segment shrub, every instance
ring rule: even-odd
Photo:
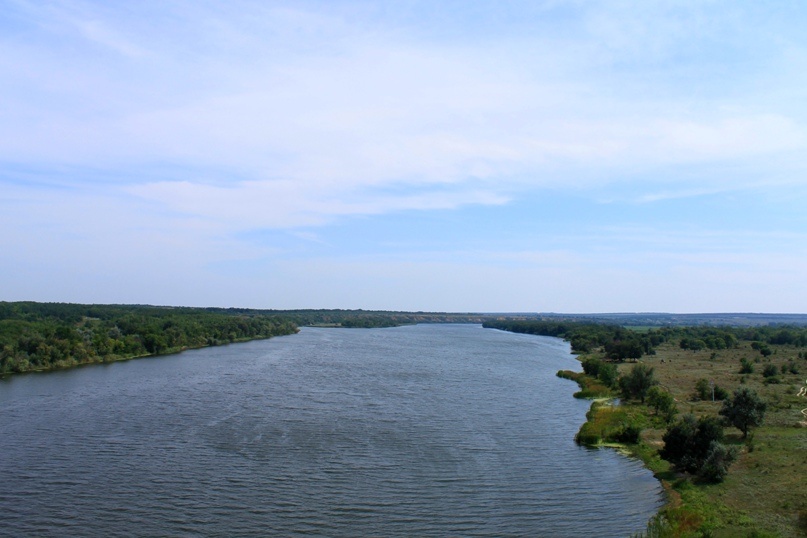
[[[624,443],[635,444],[639,442],[640,435],[642,429],[638,426],[634,424],[629,424],[621,430],[614,435],[615,440],[619,442]]]
[[[707,452],[706,457],[698,472],[699,476],[711,482],[722,482],[728,472],[729,467],[737,457],[737,451],[735,447],[727,447],[721,443],[716,441],[712,441]]]
[[[721,443],[723,439],[723,429],[718,419],[714,417],[703,417],[696,419],[692,414],[687,414],[667,430],[663,437],[665,446],[660,452],[661,457],[673,463],[678,469],[692,473],[700,471],[709,454],[710,448],[713,442]]]
[[[696,382],[695,389],[693,396],[695,400],[700,400],[707,401],[712,400],[712,396],[716,400],[724,400],[729,396],[728,392],[717,385],[712,385],[707,379],[701,379]]]

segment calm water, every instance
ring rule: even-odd
[[[580,449],[572,440],[590,404],[572,399],[576,384],[555,377],[556,370],[578,368],[565,343],[556,339],[506,333],[469,325],[424,325],[389,329],[361,330],[305,328],[299,335],[48,374],[13,377],[0,382],[0,536],[624,536],[641,529],[663,500],[660,485],[639,463],[609,450]]]

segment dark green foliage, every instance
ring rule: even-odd
[[[616,386],[618,375],[618,371],[616,365],[594,358],[588,358],[582,361],[583,371],[588,375],[597,378],[607,387],[612,387]]]
[[[699,476],[710,482],[722,482],[728,472],[729,466],[737,459],[737,451],[736,447],[728,447],[717,441],[712,441],[707,452],[706,457],[699,470]]]
[[[623,338],[615,339],[605,344],[604,349],[607,357],[612,360],[622,361],[627,359],[631,359],[635,360],[641,358],[645,351],[642,341],[637,337],[630,336]]]
[[[496,320],[484,322],[485,327],[520,333],[559,337],[568,340],[571,344],[573,351],[580,353],[588,353],[602,347],[605,351],[608,358],[614,360],[639,359],[644,353],[653,353],[653,346],[663,342],[666,337],[659,332],[653,330],[646,333],[640,333],[615,325],[603,323],[576,321],[552,320]]]
[[[635,444],[639,442],[640,436],[642,429],[638,426],[634,424],[627,425],[620,431],[615,435],[615,440],[621,443],[631,444]]]
[[[594,358],[587,358],[581,362],[583,369],[584,373],[591,376],[596,377],[598,376],[600,368],[605,363],[601,360]]]
[[[186,348],[220,344],[240,340],[268,337],[296,332],[297,328],[291,321],[277,316],[248,314],[221,309],[179,308],[143,306],[60,304],[62,303],[0,303],[0,374],[51,369],[177,351]]]
[[[604,363],[600,369],[598,374],[598,378],[602,383],[611,388],[616,387],[618,383],[618,370],[616,365],[608,363]]]
[[[650,388],[658,383],[654,377],[654,369],[642,363],[633,366],[629,373],[619,378],[619,385],[622,392],[625,397],[639,399],[644,403],[647,393]]]
[[[720,350],[734,348],[737,344],[737,338],[731,329],[727,328],[720,329],[708,327],[688,327],[679,329],[678,333],[683,333],[679,344],[681,348],[695,351],[703,349]]]
[[[727,391],[719,386],[710,384],[708,380],[702,378],[697,381],[695,386],[695,390],[692,397],[696,400],[710,401],[714,398],[715,401],[724,400],[729,396]]]
[[[726,399],[730,396],[729,395],[728,391],[717,385],[715,385],[714,390],[714,397],[715,401],[721,401]]]
[[[772,351],[767,343],[754,341],[751,344],[752,349],[758,350],[762,356],[766,357],[771,355]]]
[[[743,438],[747,437],[750,428],[759,426],[763,422],[767,404],[759,397],[755,391],[746,387],[740,387],[734,391],[733,398],[725,400],[719,414],[724,417],[729,424],[737,428],[743,433]]]
[[[754,373],[754,368],[753,363],[752,363],[745,358],[741,358],[741,365],[740,372],[738,373],[745,374],[750,374]]]
[[[376,328],[393,327],[399,325],[396,321],[388,317],[378,316],[369,316],[365,317],[356,317],[344,319],[340,324],[342,327],[349,328]]]
[[[778,368],[773,364],[768,363],[763,369],[762,375],[767,378],[776,376],[779,372]]]
[[[679,470],[703,475],[712,481],[721,473],[720,464],[725,463],[724,472],[731,460],[731,454],[722,453],[723,429],[717,417],[703,417],[696,419],[692,414],[687,414],[667,430],[663,437],[664,447],[660,452],[661,457],[673,463]],[[704,466],[709,459],[709,467]]]
[[[649,406],[653,408],[656,414],[662,416],[666,421],[670,421],[677,413],[677,409],[673,396],[668,392],[657,385],[652,387],[648,390],[647,397],[647,402]]]

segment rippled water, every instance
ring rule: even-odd
[[[589,404],[572,398],[576,384],[555,377],[556,370],[579,367],[561,340],[484,329],[471,325],[421,325],[388,329],[362,330],[306,328],[298,335],[70,371],[13,377],[0,382],[0,536],[624,536],[641,529],[662,502],[661,487],[639,463],[609,450],[591,450],[575,446],[573,439]]]

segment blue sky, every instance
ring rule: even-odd
[[[0,300],[21,300],[274,308],[348,308],[443,311],[666,312],[807,312],[807,5],[802,2],[458,1],[149,1],[133,2],[0,0]]]

